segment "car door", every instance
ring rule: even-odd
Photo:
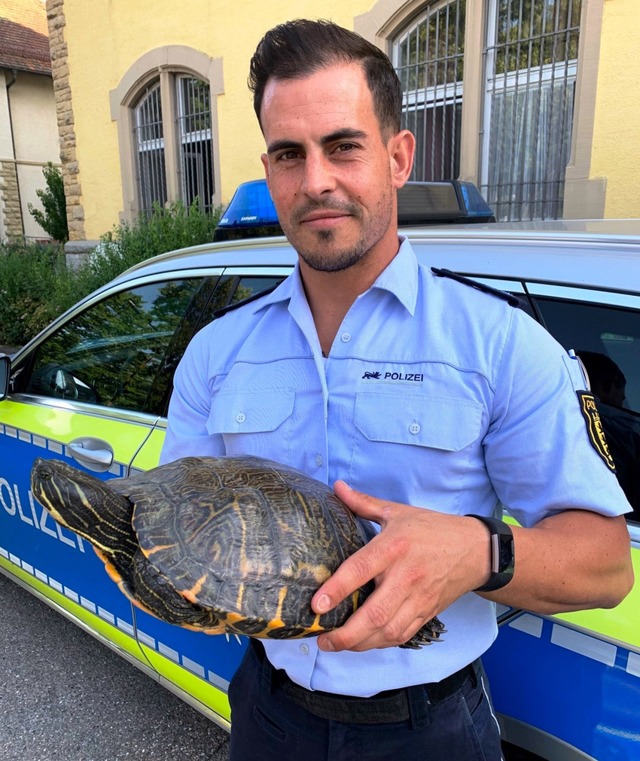
[[[524,735],[544,758],[578,758],[568,752],[571,746],[597,759],[637,757],[637,730],[640,725],[640,585],[637,580],[634,589],[620,605],[610,610],[599,609],[546,617],[510,610],[503,613],[498,640],[485,657],[497,709],[505,716],[507,739],[520,740]],[[640,579],[640,506],[638,502],[640,467],[640,295],[529,282],[525,285],[539,319],[566,349],[572,349],[583,359],[599,408],[602,423],[623,489],[634,510],[627,515],[636,580]]]
[[[89,299],[52,325],[43,335],[17,355],[12,367],[9,397],[0,403],[0,568],[23,582],[80,624],[131,657],[146,662],[135,640],[132,606],[109,579],[89,543],[57,525],[34,499],[30,487],[30,470],[35,457],[58,458],[104,479],[126,476],[131,462],[153,431],[166,402],[177,345],[186,343],[202,310],[219,283],[215,273],[145,278],[111,288]]]

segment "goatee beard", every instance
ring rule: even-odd
[[[338,272],[343,271],[359,263],[367,255],[367,248],[363,241],[355,246],[356,247],[332,253],[330,256],[296,247],[297,252],[302,260],[313,270],[321,272]],[[317,232],[317,236],[320,246],[324,243],[328,247],[334,243],[336,235],[333,230]]]

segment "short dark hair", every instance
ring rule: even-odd
[[[395,135],[401,128],[402,90],[400,82],[391,62],[385,53],[359,35],[329,21],[298,19],[281,24],[268,31],[259,43],[251,60],[248,84],[254,95],[254,108],[259,122],[265,87],[270,79],[286,80],[306,77],[325,67],[339,63],[360,63],[363,68],[381,130],[392,130]]]

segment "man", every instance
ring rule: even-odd
[[[273,293],[226,315],[196,335],[177,372],[163,461],[186,455],[254,454],[287,463],[331,484],[353,512],[380,525],[380,534],[339,568],[313,598],[314,611],[322,613],[372,578],[377,589],[343,627],[312,640],[253,643],[231,685],[231,760],[468,759],[500,759],[499,736],[478,659],[496,637],[494,601],[545,613],[617,604],[632,586],[628,533],[622,515],[629,508],[614,478],[590,442],[575,391],[585,387],[578,365],[539,325],[504,301],[419,267],[409,244],[397,237],[396,194],[411,172],[415,138],[400,127],[401,89],[388,57],[356,35],[327,22],[295,21],[274,28],[262,39],[252,60],[250,79],[256,112],[267,145],[262,161],[281,225],[300,257],[294,274]],[[447,626],[444,642],[412,650],[399,647],[436,613]],[[498,520],[502,502],[523,526],[514,528],[515,574],[508,526]],[[503,550],[495,574],[491,568],[490,533],[495,533]]]

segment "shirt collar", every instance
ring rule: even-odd
[[[399,235],[400,246],[397,254],[372,285],[370,290],[378,289],[386,291],[396,297],[409,313],[413,316],[415,310],[418,290],[418,261],[407,238]],[[306,303],[306,298],[298,264],[297,262],[291,276],[285,279],[272,293],[268,294],[255,305],[256,312],[270,305],[287,301],[293,304],[302,300]]]

